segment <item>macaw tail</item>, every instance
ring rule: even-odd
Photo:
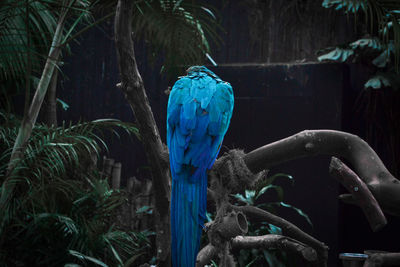
[[[202,230],[206,212],[207,182],[207,175],[205,169],[201,173],[191,174],[191,170],[188,170],[181,174],[180,179],[173,179],[172,185],[171,204],[171,238],[172,262],[174,267],[193,267],[195,266],[197,254],[199,250]],[[194,175],[199,175],[198,179],[192,179]]]

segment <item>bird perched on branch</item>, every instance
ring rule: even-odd
[[[172,179],[171,208],[171,230],[172,262],[174,267],[188,267],[195,266],[196,258],[199,249],[202,230],[206,214],[207,180],[207,172],[212,166],[219,152],[225,134],[228,128],[232,114],[234,101],[232,88],[229,83],[223,81],[210,70],[202,66],[192,66],[187,71],[187,75],[179,78],[173,87],[169,96],[167,112],[167,143],[169,150],[169,154]]]

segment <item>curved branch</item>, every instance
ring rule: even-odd
[[[258,172],[284,162],[299,158],[320,155],[326,155],[342,157],[349,161],[353,168],[359,176],[366,184],[385,212],[393,215],[400,216],[400,181],[393,176],[387,169],[373,149],[367,143],[357,136],[348,133],[332,130],[307,130],[286,138],[264,146],[248,153],[244,156],[244,160],[249,169],[254,173]]]
[[[321,261],[326,261],[328,256],[328,247],[323,243],[299,229],[298,227],[282,218],[259,208],[252,206],[237,206],[231,205],[230,208],[237,211],[242,211],[246,215],[253,218],[266,221],[276,226],[280,227],[285,235],[295,239],[315,249],[316,250]]]
[[[299,242],[298,241],[288,237],[279,235],[269,234],[270,235],[256,236],[238,236],[232,239],[231,243],[233,249],[250,249],[254,248],[259,249],[277,249],[289,252],[293,254],[297,254],[306,260],[311,262],[317,260],[317,255],[316,251],[312,248]]]
[[[386,218],[381,209],[378,203],[372,194],[369,190],[366,184],[347,166],[341,161],[338,158],[332,157],[329,169],[330,175],[337,180],[350,192],[357,204],[361,207],[374,233],[384,227],[387,223]]]

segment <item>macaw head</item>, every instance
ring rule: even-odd
[[[187,74],[188,75],[195,74],[193,73],[199,72],[203,72],[209,75],[214,78],[218,78],[218,76],[212,72],[212,71],[207,68],[203,66],[191,66],[186,70]]]

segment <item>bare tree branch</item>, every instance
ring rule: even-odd
[[[115,37],[117,52],[118,63],[121,76],[121,89],[130,105],[135,117],[147,158],[149,164],[151,168],[155,197],[155,215],[157,255],[161,266],[166,266],[170,265],[170,223],[169,217],[170,189],[170,178],[166,146],[162,143],[140,74],[137,67],[134,50],[133,41],[131,37],[132,31],[132,22],[134,1],[126,0],[119,0],[117,7],[115,21]]]
[[[250,152],[244,156],[244,160],[249,169],[254,173],[270,168],[281,163],[295,159],[300,158],[318,155],[327,155],[344,157],[350,163],[357,174],[367,185],[370,190],[385,212],[396,216],[400,216],[400,181],[389,172],[373,149],[367,143],[357,136],[343,132],[331,130],[306,130],[294,135],[259,148]]]
[[[250,249],[254,248],[259,249],[277,249],[298,255],[306,260],[311,262],[317,260],[317,255],[316,251],[312,248],[297,241],[291,238],[284,236],[272,234],[260,236],[238,236],[232,239],[231,243],[234,250],[241,249]]]
[[[387,223],[386,218],[381,209],[378,203],[372,194],[369,190],[366,184],[347,166],[341,161],[338,158],[332,157],[329,169],[330,174],[344,186],[351,194],[363,211],[373,231],[377,231],[384,227]]]
[[[308,261],[313,262],[317,260],[317,255],[316,251],[312,248],[299,242],[298,241],[288,237],[279,235],[269,234],[270,235],[256,236],[237,236],[230,241],[230,244],[233,250],[248,249],[277,249],[298,255]],[[201,267],[211,262],[211,260],[215,260],[220,250],[216,247],[208,243],[198,254],[196,263],[196,267]]]

